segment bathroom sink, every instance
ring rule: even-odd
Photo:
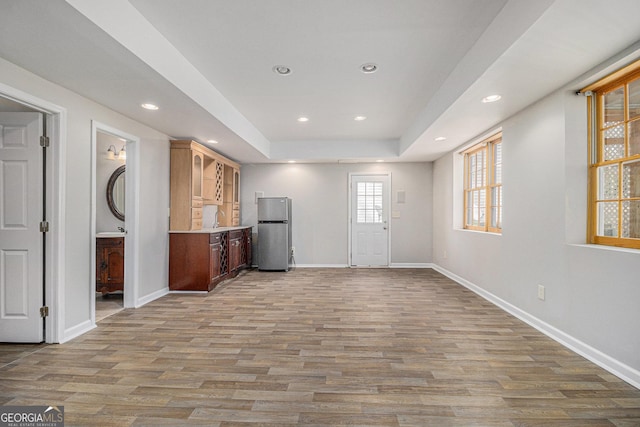
[[[125,232],[115,231],[108,231],[104,232],[98,232],[96,235],[97,238],[108,238],[119,237],[123,237],[125,236]]]

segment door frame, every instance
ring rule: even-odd
[[[65,283],[65,219],[66,161],[67,109],[7,85],[0,83],[0,96],[27,106],[44,114],[47,131],[50,143],[46,159],[46,186],[44,190],[46,195],[46,203],[45,207],[50,227],[44,248],[45,256],[44,294],[46,303],[49,308],[50,315],[45,318],[45,331],[44,338],[46,343],[55,343],[60,342],[64,335],[64,329],[65,299],[63,283]]]
[[[352,204],[353,188],[353,178],[363,176],[386,176],[389,184],[386,211],[388,216],[387,223],[388,228],[387,249],[387,265],[377,268],[389,268],[391,265],[391,243],[392,239],[391,214],[391,199],[392,177],[391,172],[350,172],[348,175],[348,264],[349,268],[356,268],[357,266],[352,266],[352,249],[353,245],[352,222],[353,208]]]
[[[125,201],[126,210],[125,217],[125,256],[124,267],[125,271],[123,291],[124,295],[124,308],[136,308],[139,296],[139,242],[138,236],[139,224],[139,146],[140,138],[95,120],[92,120],[91,129],[91,163],[92,167],[91,180],[91,217],[90,221],[91,255],[91,264],[90,297],[91,323],[95,326],[95,300],[96,278],[96,219],[97,181],[96,177],[97,157],[97,138],[98,132],[107,134],[126,140],[126,148],[127,158],[126,162]]]

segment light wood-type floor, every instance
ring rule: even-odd
[[[122,310],[123,308],[123,293],[117,292],[119,293],[114,293],[103,295],[99,293],[96,293],[95,310],[95,317],[96,323]]]
[[[39,346],[31,353],[24,346],[4,346],[4,354],[16,347],[17,360],[0,368],[0,405],[64,405],[67,426],[291,426],[296,425],[439,426],[640,426],[640,391],[570,351],[462,287],[430,269],[299,269],[287,273],[249,272],[205,295],[171,294],[138,309],[126,309],[101,321],[98,328],[66,344]]]

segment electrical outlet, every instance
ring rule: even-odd
[[[291,247],[291,254],[292,256],[295,255],[295,247]]]
[[[538,299],[542,300],[543,302],[545,299],[545,287],[542,285],[538,285],[538,292],[537,290]]]

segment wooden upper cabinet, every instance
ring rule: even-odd
[[[192,157],[192,166],[191,170],[192,182],[191,189],[192,187],[192,199],[203,199],[203,181],[204,159],[204,155],[194,150],[191,151]]]
[[[227,182],[239,182],[239,173],[240,165],[205,147],[196,142],[179,140],[171,142],[171,175],[170,184],[171,196],[170,219],[170,230],[180,231],[197,230],[202,229],[203,205],[218,205],[220,210],[226,201],[225,197],[231,204],[235,199],[239,199],[239,195],[233,193],[233,187],[228,194],[225,186]],[[233,213],[231,212],[229,224],[224,223],[224,215],[219,215],[220,225],[232,225]]]
[[[176,146],[171,146],[170,181],[171,202],[170,211],[170,229],[175,230],[196,230],[201,228],[202,224],[201,214],[202,204],[202,169],[201,169],[203,158],[201,154],[193,151],[188,147]],[[196,217],[194,221],[194,214]]]
[[[239,169],[234,168],[233,173],[233,206],[234,210],[239,210],[240,202],[239,194],[240,184],[240,173]]]
[[[224,169],[223,192],[223,203],[221,207],[218,208],[224,213],[218,217],[221,225],[226,226],[238,226],[240,221],[239,214],[240,207],[239,198],[239,186],[240,172],[239,168],[231,165],[225,165]]]
[[[209,205],[221,205],[223,201],[224,164],[220,160],[207,157],[205,157],[204,164],[204,204]]]

